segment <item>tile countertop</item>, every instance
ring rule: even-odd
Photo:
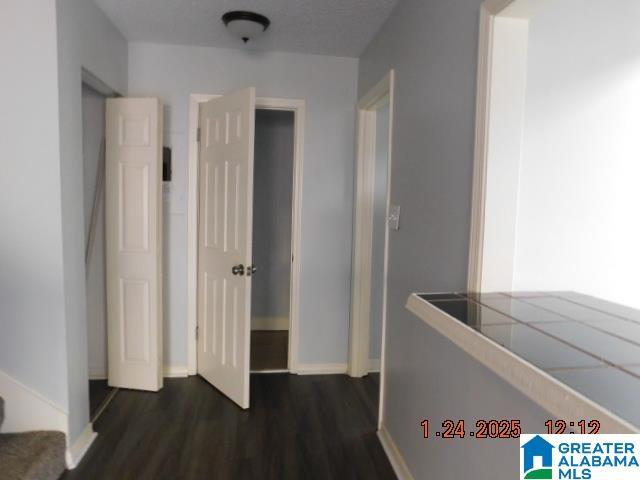
[[[640,433],[640,311],[593,297],[573,292],[509,292],[503,293],[469,294],[461,293],[416,294],[409,296],[407,308],[457,345],[558,418],[566,420],[597,419],[602,423],[602,433]]]

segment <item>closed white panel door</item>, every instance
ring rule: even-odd
[[[106,100],[106,225],[108,352],[108,384],[115,387],[156,391],[162,388],[162,206],[161,193],[162,171],[162,108],[160,100],[155,98],[120,98]]]
[[[198,274],[198,373],[242,408],[249,408],[251,263],[254,131],[255,125],[255,90],[250,88],[204,103],[200,105],[199,205]]]

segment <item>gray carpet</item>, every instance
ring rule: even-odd
[[[0,434],[0,480],[57,480],[65,469],[65,454],[66,444],[65,435],[61,432],[36,431],[32,432]],[[4,417],[4,402],[0,397],[0,426]]]

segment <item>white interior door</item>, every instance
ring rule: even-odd
[[[106,221],[108,382],[110,386],[157,391],[163,386],[162,363],[162,206],[161,192],[162,172],[162,108],[160,100],[155,98],[119,98],[106,100]]]
[[[199,180],[198,287],[197,311],[198,325],[198,373],[244,409],[249,406],[250,341],[253,172],[255,115],[255,89],[249,88],[201,104],[199,122],[200,129]]]

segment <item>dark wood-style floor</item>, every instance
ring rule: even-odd
[[[165,379],[165,387],[158,393],[120,390],[94,425],[99,435],[79,466],[62,477],[67,480],[78,479],[162,479],[269,480],[299,479],[303,480],[394,479],[394,473],[376,436],[377,386],[373,378],[354,379],[344,375],[302,376],[283,374],[254,374],[251,378],[251,409],[243,411],[198,376],[185,379]]]
[[[289,332],[285,330],[270,331],[264,330],[255,330],[251,332],[251,352],[250,367],[252,371],[277,370],[286,370],[288,367],[288,336]]]
[[[102,404],[106,401],[113,389],[109,387],[106,380],[89,380],[90,417],[93,418],[99,409]]]

